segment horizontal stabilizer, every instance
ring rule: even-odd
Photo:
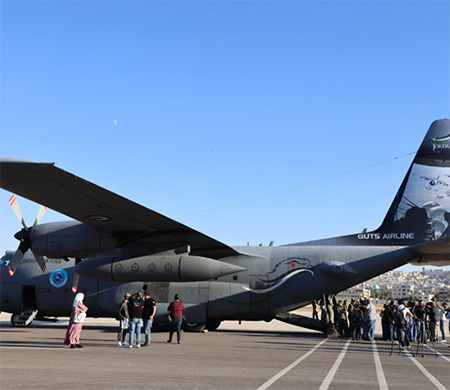
[[[450,265],[450,237],[446,237],[439,240],[419,245],[411,248],[411,250],[419,255],[418,257],[411,262],[411,264],[416,265],[421,265],[446,266]]]

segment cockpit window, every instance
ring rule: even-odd
[[[8,267],[11,260],[13,256],[13,253],[6,253],[2,258],[1,256],[0,263],[0,267]]]

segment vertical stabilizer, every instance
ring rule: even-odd
[[[449,236],[450,214],[450,119],[442,119],[432,123],[394,200],[380,228],[373,232],[376,236],[377,241],[383,245],[408,246],[432,241]]]

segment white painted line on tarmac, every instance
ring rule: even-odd
[[[415,357],[414,357],[409,353],[407,353],[408,358],[412,361],[427,378],[434,384],[437,389],[442,390],[449,390],[444,386],[430,373],[419,363]]]
[[[450,362],[450,359],[447,357],[443,355],[439,352],[436,349],[436,354],[440,357],[449,362]],[[425,345],[426,348],[432,351],[433,351],[434,354],[435,350],[427,345]]]
[[[315,346],[313,348],[290,365],[281,371],[270,379],[257,389],[258,390],[264,390],[266,389],[279,379],[296,366],[308,357],[323,344],[330,339],[325,339],[319,343]]]
[[[322,384],[319,389],[320,390],[327,390],[333,379],[343,359],[350,344],[352,340],[350,339],[349,339],[344,346],[340,354],[332,367],[322,383]]]
[[[373,350],[375,363],[376,371],[380,390],[388,390],[388,387],[384,373],[381,363],[376,344],[376,343],[373,339],[372,344]]]
[[[68,350],[71,348],[67,347],[37,347],[17,346],[11,346],[3,345],[5,346],[0,346],[0,349],[8,349],[27,350]]]

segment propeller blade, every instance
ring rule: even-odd
[[[77,289],[80,275],[74,270],[74,273],[72,285],[72,292],[75,293],[77,292]]]
[[[35,221],[33,225],[33,227],[37,225],[40,221],[44,215],[47,209],[47,207],[43,206],[41,206],[39,210],[38,214]]]
[[[18,266],[23,258],[25,253],[28,249],[26,246],[26,249],[24,243],[21,243],[19,246],[10,262],[8,271],[10,276],[13,276]]]
[[[16,197],[14,194],[9,200],[9,203],[13,210],[15,214],[18,218],[19,220],[22,224],[25,229],[28,229],[22,216],[21,210]]]
[[[36,261],[44,274],[45,271],[46,269],[46,263],[44,257],[40,255],[38,255],[33,252],[34,258],[35,256]]]

